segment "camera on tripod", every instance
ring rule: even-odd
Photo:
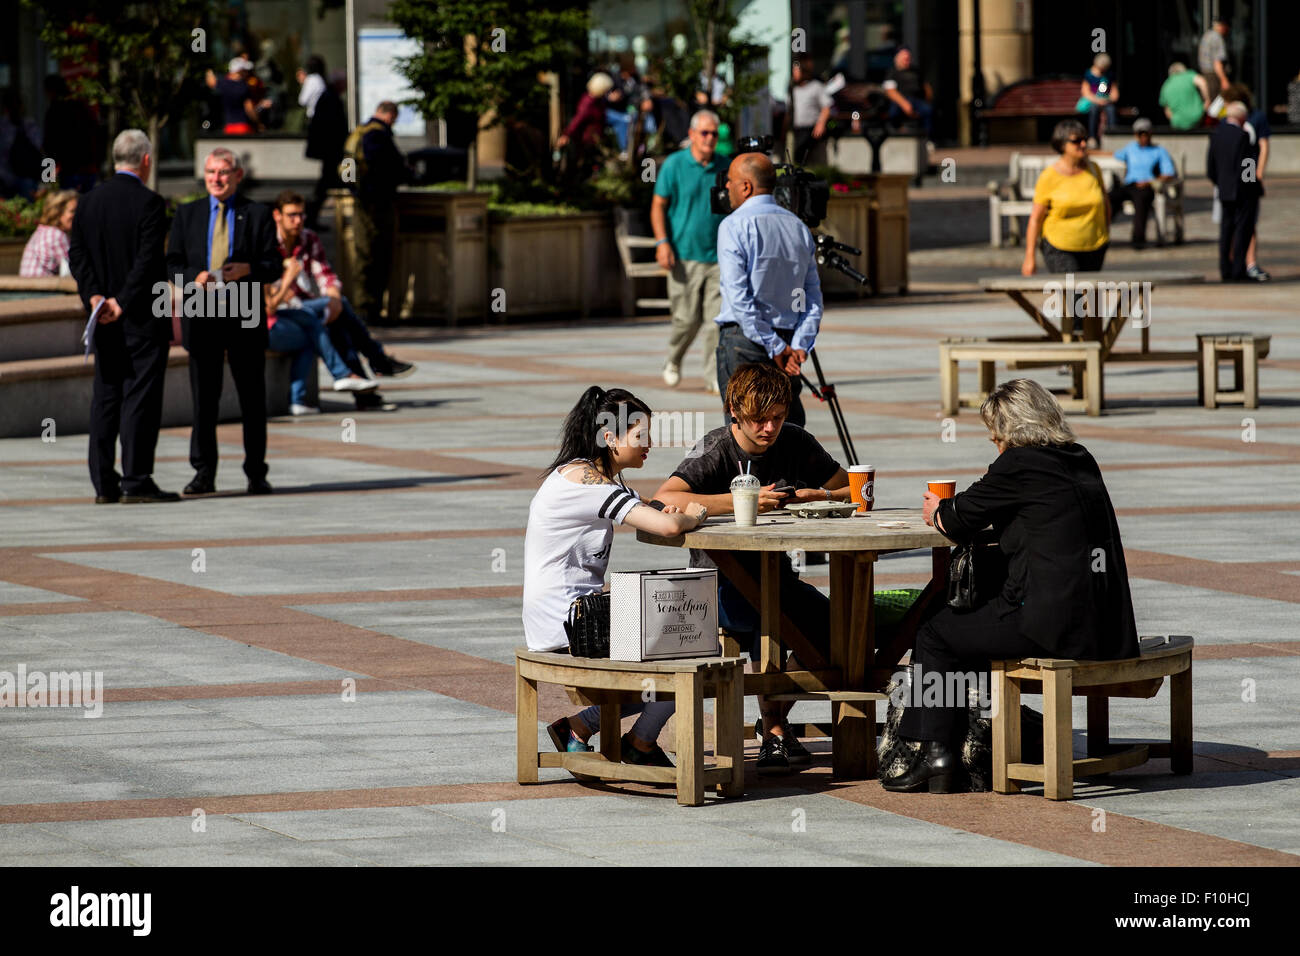
[[[793,213],[812,230],[816,230],[826,217],[830,190],[829,183],[809,170],[791,163],[775,163],[776,183],[771,194],[777,204]],[[837,270],[861,285],[868,285],[868,278],[849,264],[840,253],[860,256],[861,250],[836,241],[831,235],[814,232],[818,264]],[[717,173],[715,185],[710,192],[711,211],[718,215],[727,215],[733,212],[727,187],[727,170]],[[743,137],[736,141],[736,155],[754,152],[769,154],[774,150],[774,139],[770,134],[759,137]]]

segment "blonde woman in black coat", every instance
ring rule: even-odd
[[[946,675],[988,670],[989,660],[1032,656],[1100,660],[1137,657],[1138,642],[1126,567],[1116,517],[1096,461],[1076,440],[1055,398],[1034,380],[1018,379],[1002,384],[982,403],[981,416],[999,453],[983,478],[953,498],[942,500],[926,491],[923,506],[926,521],[956,543],[965,543],[991,525],[1009,568],[1002,590],[967,612],[945,608],[920,629],[912,659],[913,670],[944,673],[944,688],[960,686]],[[940,706],[910,705],[904,712],[899,735],[923,743],[922,760],[907,773],[882,782],[886,790],[950,792],[960,759],[955,744],[965,732],[964,700],[944,700]],[[914,672],[914,688],[928,680]]]

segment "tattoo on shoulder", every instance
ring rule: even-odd
[[[613,482],[590,465],[584,465],[581,480],[581,484],[613,484]]]

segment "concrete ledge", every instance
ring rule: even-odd
[[[0,302],[0,363],[78,355],[82,354],[81,336],[88,317],[79,297],[74,295],[54,295]]]
[[[47,420],[53,419],[58,435],[88,432],[94,373],[93,355],[87,360],[78,354],[0,363],[0,406],[5,412],[0,418],[0,437],[19,437],[41,435]],[[183,347],[173,346],[170,350],[164,388],[162,423],[164,427],[184,426],[193,422],[187,352]],[[266,365],[267,415],[274,416],[288,414],[290,356],[268,351]],[[227,365],[225,369],[220,411],[220,421],[232,421],[240,418],[237,394]],[[316,377],[309,379],[308,403],[319,403]]]
[[[924,174],[928,165],[928,156],[923,136],[912,134],[893,134],[885,141],[881,148],[882,172],[908,175],[914,177]],[[829,162],[844,172],[852,174],[865,174],[871,172],[872,152],[869,144],[860,136],[845,136],[828,141],[826,149]]]
[[[77,290],[76,281],[70,276],[36,277],[26,277],[14,275],[0,275],[0,292],[28,291],[42,293],[62,292],[75,294]]]

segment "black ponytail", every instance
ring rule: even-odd
[[[560,446],[557,456],[540,476],[544,478],[558,467],[576,459],[587,460],[599,465],[606,475],[610,475],[612,468],[612,456],[601,436],[606,429],[613,430],[620,439],[635,422],[634,415],[643,414],[647,420],[653,415],[648,405],[627,390],[616,388],[607,391],[594,385],[586,390],[566,417],[561,429]]]

